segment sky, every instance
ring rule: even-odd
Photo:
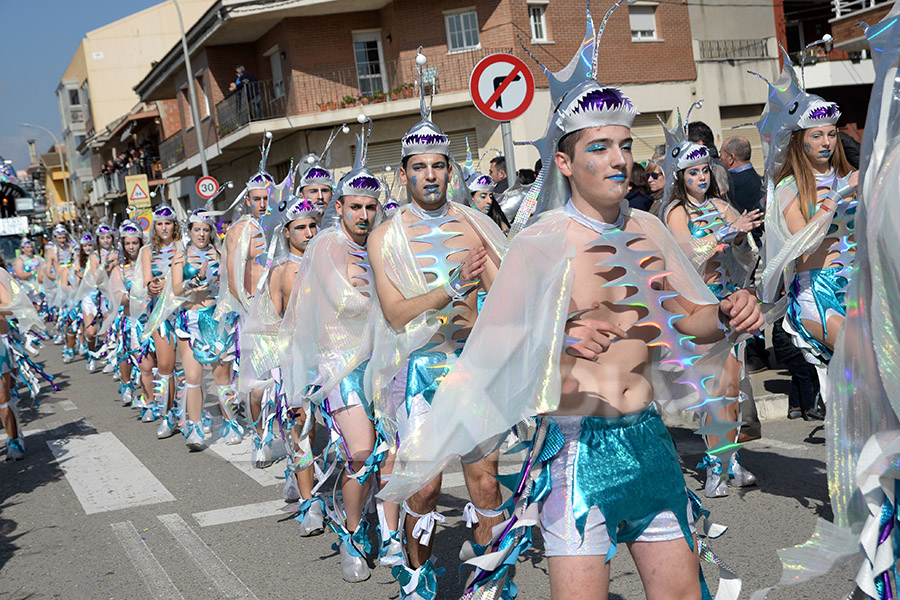
[[[46,152],[53,144],[52,138],[41,130],[21,127],[19,123],[25,122],[43,126],[51,130],[58,138],[62,139],[61,127],[55,91],[65,70],[85,33],[159,3],[162,0],[0,0],[0,14],[5,27],[0,39],[0,65],[0,156],[13,161],[13,167],[18,170],[26,168],[29,162],[26,139],[36,139],[38,152]]]

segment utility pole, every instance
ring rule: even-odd
[[[184,29],[182,15],[178,0],[172,0],[177,12],[181,36],[182,46],[187,74],[187,78],[191,111],[193,121],[198,143],[198,147],[201,163],[202,176],[207,176],[209,175],[205,152],[205,147],[202,134],[200,128],[200,121],[196,95],[195,84],[190,60],[189,51]]]

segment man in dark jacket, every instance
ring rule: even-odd
[[[751,147],[749,141],[742,137],[733,137],[726,140],[722,145],[721,158],[731,177],[733,183],[732,194],[732,201],[739,212],[750,211],[763,208],[764,188],[762,178],[755,170],[750,162],[751,154]]]

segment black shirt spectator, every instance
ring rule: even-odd
[[[505,157],[501,156],[497,156],[490,161],[489,175],[496,184],[493,192],[495,197],[500,197],[508,188],[508,184]]]
[[[755,170],[750,162],[751,154],[751,147],[749,141],[741,136],[727,139],[723,145],[721,156],[723,162],[727,168],[732,180],[732,204],[741,212],[764,208],[764,186],[762,178]]]
[[[844,152],[845,156],[852,167],[857,170],[859,169],[860,145],[855,139],[845,132],[839,132],[839,136]]]
[[[646,172],[643,166],[639,163],[634,163],[632,168],[630,180],[630,189],[626,195],[626,199],[631,208],[637,209],[645,211],[649,211],[654,201],[650,189],[646,176]]]

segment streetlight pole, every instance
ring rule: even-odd
[[[201,163],[202,176],[209,176],[208,167],[205,154],[205,147],[202,134],[200,128],[199,112],[197,104],[195,85],[192,70],[187,42],[184,29],[182,15],[178,0],[173,0],[174,5],[177,13],[181,35],[182,46],[187,73],[187,79],[191,112],[198,143],[198,147]]]
[[[61,145],[58,139],[52,131],[42,126],[26,123],[19,123],[20,126],[39,129],[45,132],[51,136],[55,143],[59,159],[63,177],[67,213],[69,212],[71,203],[70,198],[67,171],[66,164],[61,149]]]

